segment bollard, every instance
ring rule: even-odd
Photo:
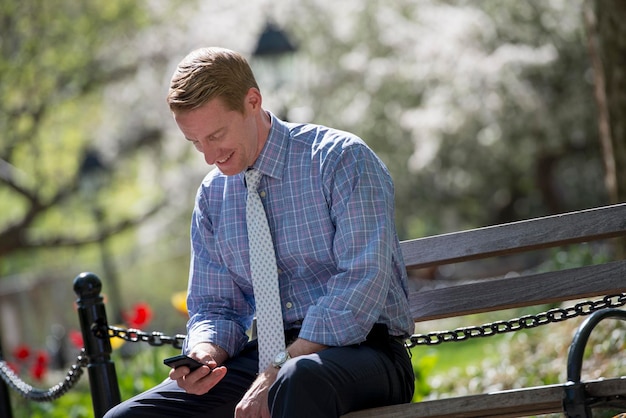
[[[4,380],[0,378],[0,418],[12,418],[12,411],[10,399],[9,394],[8,387]],[[3,353],[2,349],[1,332],[0,333],[0,360],[4,360]]]
[[[110,357],[112,350],[108,334],[108,326],[103,298],[100,294],[102,286],[100,279],[94,274],[86,272],[76,277],[74,281],[74,290],[78,297],[77,301],[79,320],[88,362],[87,366],[94,413],[94,418],[101,418],[107,411],[120,402],[121,398],[114,364]],[[106,330],[105,338],[100,338],[93,333],[95,329]]]

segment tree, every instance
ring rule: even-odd
[[[401,236],[407,238],[597,206],[607,201],[597,137],[592,84],[582,22],[582,0],[563,2],[526,1],[522,2],[480,1],[433,1],[345,2],[331,10],[317,2],[301,2],[292,28],[306,43],[300,44],[310,61],[306,67],[312,78],[308,95],[317,120],[357,132],[379,153],[391,169],[397,187],[398,227]]]
[[[90,196],[95,202],[86,202],[87,196],[80,194],[81,176],[80,168],[88,152],[92,155],[99,150],[95,144],[101,109],[102,90],[104,86],[135,72],[138,64],[127,60],[115,47],[149,22],[147,12],[134,1],[118,0],[99,3],[66,1],[53,3],[39,0],[28,0],[17,2],[4,2],[0,7],[2,38],[0,45],[0,140],[0,257],[6,261],[8,255],[34,249],[64,246],[75,246],[98,241],[135,225],[162,207],[162,200],[151,195],[149,204],[140,211],[120,210],[116,203],[106,205],[137,185],[122,178],[120,171],[136,170],[138,166],[136,155],[141,150],[157,146],[162,136],[158,130],[142,127],[119,134],[117,154],[100,174],[107,179],[106,201],[96,193]],[[90,218],[92,203],[105,213],[118,212],[115,220],[98,230]],[[106,146],[111,146],[114,141],[107,141]]]

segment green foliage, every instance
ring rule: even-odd
[[[120,390],[122,399],[128,399],[133,396],[149,389],[160,383],[168,376],[169,368],[163,364],[163,359],[180,353],[180,350],[173,349],[172,347],[164,347],[158,348],[146,346],[143,347],[139,346],[132,355],[125,358],[118,356],[114,357]]]
[[[163,365],[162,360],[179,352],[171,347],[164,347],[158,348],[146,346],[142,343],[134,343],[139,346],[132,357],[122,357],[119,351],[115,352],[113,356],[122,400],[126,399],[157,385],[165,379],[170,369]],[[88,418],[93,417],[93,410],[91,396],[88,385],[88,377],[86,371],[76,387],[55,401],[42,403],[37,403],[19,398],[12,392],[12,403],[14,416],[18,417],[43,418]],[[53,384],[58,382],[49,382]]]
[[[44,403],[37,403],[20,398],[13,398],[12,403],[14,416],[19,417],[42,418],[88,418],[94,416],[91,402],[91,398],[88,391],[84,390],[74,390],[67,393],[59,399],[52,402]]]
[[[432,375],[428,378],[432,389],[428,399],[436,399],[520,388],[562,383],[566,381],[566,365],[569,346],[576,329],[581,323],[583,319],[573,319],[557,324],[552,324],[526,331],[519,331],[507,335],[495,344],[491,344],[489,339],[482,340],[483,349],[481,355],[470,354],[465,348],[466,342],[454,343],[459,364],[438,375]],[[623,360],[626,347],[626,324],[622,321],[607,321],[598,326],[592,334],[586,350],[583,365],[583,380],[616,377],[626,375],[626,364]]]
[[[424,355],[418,355],[418,350],[412,350],[412,354],[411,361],[412,361],[415,378],[415,390],[412,402],[419,402],[425,397],[429,395],[431,391],[431,387],[429,383],[429,375],[430,377],[438,361],[438,356],[436,352],[432,351]]]
[[[572,245],[567,248],[562,248],[552,249],[550,258],[537,269],[540,271],[553,271],[584,266],[605,263],[612,259],[608,251],[612,248],[608,246],[592,245],[587,243],[576,245]]]
[[[3,261],[0,265],[0,274],[10,274],[23,268],[20,258],[7,259],[6,255],[26,249],[73,245],[91,241],[96,233],[87,205],[85,191],[79,188],[81,180],[79,171],[86,148],[92,148],[101,121],[102,93],[107,85],[134,71],[137,63],[131,61],[114,46],[126,40],[149,23],[149,15],[140,3],[126,0],[116,0],[99,3],[63,1],[53,3],[37,0],[3,3],[0,10],[3,31],[0,43],[0,139],[0,251]],[[116,220],[138,213],[135,205],[119,205],[120,200],[141,200],[136,182],[112,177],[103,208],[114,207]],[[138,164],[127,163],[124,167],[127,171]]]

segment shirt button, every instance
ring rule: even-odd
[[[287,309],[291,309],[293,306],[294,305],[290,302],[287,302],[285,305]]]
[[[266,192],[264,191],[262,191],[258,194],[263,198],[266,196]]]

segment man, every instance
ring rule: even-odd
[[[407,299],[407,278],[394,225],[393,183],[385,166],[361,140],[352,134],[317,125],[286,123],[262,108],[262,96],[247,61],[239,54],[222,48],[204,48],[191,52],[179,65],[171,81],[167,102],[182,133],[215,169],[207,175],[198,190],[191,225],[192,254],[188,293],[189,323],[183,352],[205,365],[194,371],[182,366],[171,371],[168,379],[153,389],[115,407],[106,417],[135,417],[336,417],[354,410],[411,401],[414,379],[411,363],[403,341],[413,330]],[[252,169],[262,174],[258,188],[273,243],[272,265],[278,277],[282,326],[287,346],[272,364],[259,366],[258,347],[265,342],[249,341],[246,334],[262,296],[255,294],[251,271],[253,245],[249,244],[246,214],[248,176]],[[259,325],[266,319],[257,314]]]

